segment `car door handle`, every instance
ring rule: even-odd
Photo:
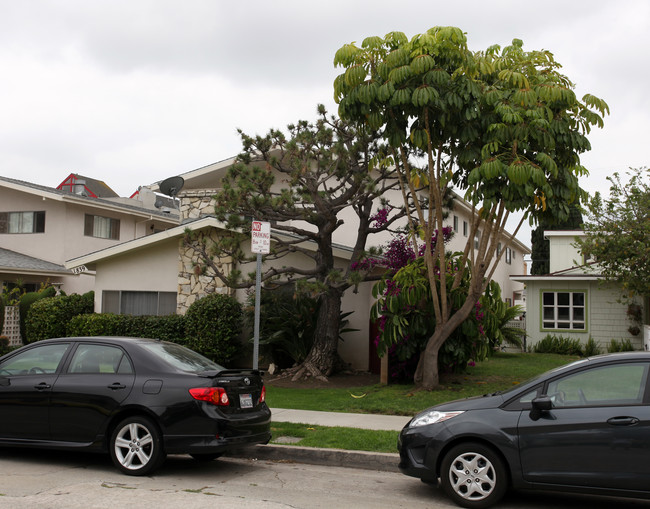
[[[40,390],[44,390],[52,388],[51,387],[51,385],[44,382],[34,386],[34,388],[40,391]]]
[[[611,425],[618,426],[630,426],[638,424],[640,422],[638,418],[625,416],[621,416],[619,417],[615,417],[608,419],[607,423]]]
[[[107,386],[107,387],[112,390],[126,389],[126,385],[117,382]]]

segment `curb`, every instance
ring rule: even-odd
[[[259,445],[226,453],[225,456],[250,459],[280,461],[363,469],[390,472],[398,472],[399,454],[395,453],[379,453],[363,451],[354,451],[335,449],[303,447],[283,445]]]

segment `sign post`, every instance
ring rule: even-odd
[[[257,254],[256,285],[255,298],[254,337],[253,369],[257,370],[259,362],[260,309],[261,293],[262,254],[268,254],[270,251],[270,222],[254,221],[253,219],[251,233],[251,251]]]

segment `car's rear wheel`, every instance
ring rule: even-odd
[[[145,475],[150,473],[164,461],[165,455],[162,445],[161,435],[156,425],[148,418],[141,416],[133,416],[125,419],[118,424],[111,437],[110,444],[110,452],[112,460],[119,470],[128,475]]]
[[[508,484],[507,473],[503,461],[490,447],[477,443],[465,443],[453,447],[444,457],[441,466],[441,484],[446,493],[459,505],[467,508],[480,509],[489,507],[501,499],[507,490]]]

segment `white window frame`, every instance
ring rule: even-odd
[[[540,295],[541,313],[540,315],[542,331],[579,331],[583,332],[587,330],[587,292],[584,290],[558,290],[542,289]],[[547,296],[553,296],[553,302],[548,302]]]

